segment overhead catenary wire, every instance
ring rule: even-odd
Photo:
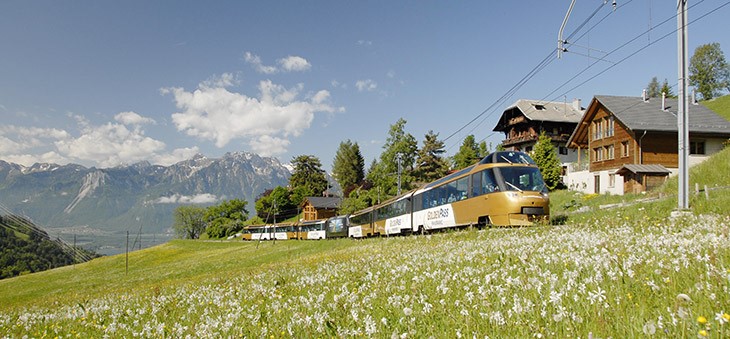
[[[624,43],[600,58],[594,57],[597,60],[583,69],[538,101],[545,101],[552,95],[572,82],[601,61],[611,63],[611,65],[602,71],[566,91],[553,97],[550,101],[555,101],[601,75],[652,45],[676,33],[675,29],[658,39],[651,41],[645,46],[616,62],[612,62],[605,59],[610,55],[624,48],[641,37],[652,32],[657,28],[673,20],[677,17],[674,15],[656,25],[650,26],[650,28]],[[553,59],[549,58],[553,55],[552,49],[546,58],[542,60],[529,72],[504,94],[487,108],[471,120],[444,139],[444,142],[455,136],[474,123],[479,120],[478,124],[468,131],[472,132],[480,125],[496,111],[493,111],[485,116],[488,112],[510,97],[550,63]],[[604,4],[602,4],[567,37],[571,40],[596,14]],[[597,22],[575,39],[574,42],[580,41],[584,37],[613,13],[613,11],[604,16]],[[726,2],[691,21],[688,26],[728,5],[730,2]],[[634,0],[630,0],[618,6],[615,10],[620,9]],[[701,0],[690,7],[690,9],[703,3],[706,0]],[[450,150],[458,143],[453,143],[447,148]]]

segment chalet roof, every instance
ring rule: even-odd
[[[305,205],[307,201],[314,207],[320,209],[320,208],[331,209],[339,208],[342,198],[338,197],[306,197],[303,203]]]
[[[663,166],[659,164],[626,164],[616,171],[616,174],[622,175],[628,172],[631,172],[635,174],[669,174],[671,173],[668,169]]]
[[[670,132],[678,130],[677,116],[678,112],[678,99],[666,98],[666,109],[662,110],[662,98],[651,98],[645,102],[641,97],[607,96],[601,95],[594,98],[615,115],[625,126],[633,130],[665,131]],[[704,106],[695,104],[689,106],[689,131],[696,133],[719,133],[730,134],[730,122]]]
[[[677,111],[678,100],[667,98],[665,102],[665,109],[662,109],[662,98],[651,98],[646,101],[639,97],[597,95],[593,98],[580,122],[568,140],[568,147],[576,147],[587,144],[590,124],[601,105],[608,111],[622,124],[629,130],[634,131],[677,132]],[[730,122],[702,105],[690,105],[689,112],[689,133],[713,134],[724,136],[730,136]]]
[[[502,131],[506,128],[508,119],[515,116],[513,112],[517,111],[524,115],[528,120],[535,121],[566,122],[564,123],[578,123],[585,112],[577,108],[575,103],[573,103],[520,99],[513,104],[505,109],[498,123],[492,131]]]

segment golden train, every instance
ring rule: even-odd
[[[511,151],[498,151],[487,156],[478,163],[379,204],[351,214],[318,221],[309,221],[291,225],[251,226],[244,230],[243,238],[248,240],[285,239],[319,239],[343,237],[359,238],[363,237],[420,234],[434,230],[472,226],[478,227],[531,225],[537,222],[549,221],[549,200],[547,188],[540,172],[533,159],[527,153]]]

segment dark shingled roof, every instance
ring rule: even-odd
[[[317,208],[321,208],[332,209],[338,208],[343,198],[335,197],[305,197],[304,204],[308,201],[313,207]]]
[[[659,164],[626,164],[621,167],[616,173],[622,175],[627,172],[631,172],[636,174],[640,173],[645,174],[669,174],[671,173],[668,169],[663,166]]]
[[[674,132],[678,131],[677,124],[678,100],[666,98],[666,109],[662,111],[662,98],[651,98],[646,102],[640,97],[631,97],[598,95],[594,98],[615,115],[624,125],[633,130],[642,130]],[[696,105],[690,104],[689,111],[689,131],[695,133],[730,134],[730,122],[702,105]]]

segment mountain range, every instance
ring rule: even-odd
[[[267,189],[287,185],[291,174],[290,170],[276,159],[245,152],[226,153],[222,158],[208,158],[202,155],[168,166],[155,165],[145,162],[111,168],[88,168],[75,164],[61,165],[42,163],[28,167],[0,160],[0,203],[12,213],[24,216],[41,226],[52,235],[63,238],[68,242],[73,238],[90,248],[106,254],[125,251],[122,236],[129,232],[134,239],[133,247],[144,242],[145,246],[167,240],[170,236],[174,209],[181,204],[194,203],[209,205],[225,200],[237,198],[247,200],[249,215],[255,214],[254,206],[255,198]]]

